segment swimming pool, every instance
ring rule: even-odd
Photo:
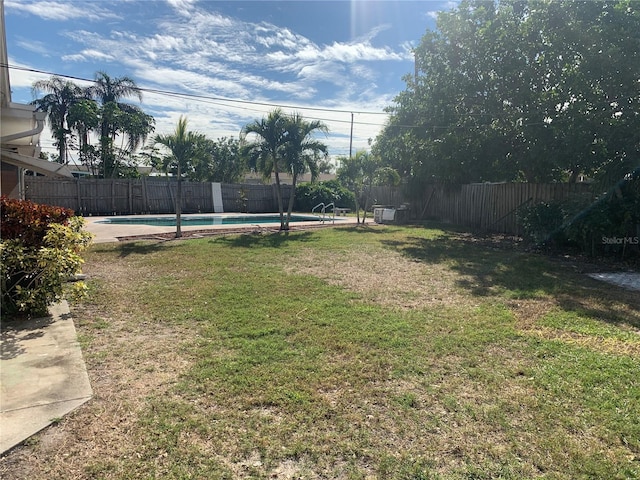
[[[273,224],[280,224],[280,214],[257,214],[221,215],[211,214],[201,215],[187,214],[181,216],[181,226],[240,225]],[[141,216],[109,217],[96,222],[103,224],[126,225],[169,226],[176,226],[176,220],[175,216],[155,216],[139,215]],[[292,214],[290,223],[303,222],[316,222],[322,220],[319,216],[310,215]],[[325,217],[325,221],[330,218]]]

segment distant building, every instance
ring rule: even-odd
[[[44,126],[45,114],[41,112],[35,112],[35,106],[15,103],[11,101],[11,88],[10,88],[4,14],[4,2],[0,2],[0,146],[1,150],[0,163],[0,194],[6,195],[13,198],[24,198],[24,171],[31,171],[48,176],[72,177],[71,171],[64,165],[46,161],[38,158],[40,153],[39,138]]]
[[[252,172],[246,174],[244,178],[244,183],[251,184],[275,184],[275,176],[273,173],[270,180],[265,180],[263,176],[257,173]],[[330,174],[320,173],[316,181],[323,181],[334,180],[337,178],[336,174]],[[280,173],[280,183],[291,185],[292,183],[292,177],[290,174]],[[306,173],[298,178],[296,184],[298,184],[311,181],[311,173]]]

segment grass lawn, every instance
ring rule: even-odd
[[[21,479],[499,479],[640,479],[640,297],[636,294],[589,279],[578,264],[546,258],[437,228],[388,226],[365,228],[344,227],[276,234],[98,245],[91,248],[84,271],[90,278],[91,298],[72,309],[96,397],[90,402],[0,460],[0,477]]]

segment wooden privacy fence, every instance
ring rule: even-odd
[[[521,233],[518,223],[518,210],[525,205],[564,199],[577,196],[592,196],[592,191],[589,185],[581,183],[554,183],[550,184],[512,183],[488,184],[450,185],[426,185],[420,206],[414,205],[414,214],[423,219],[431,218],[481,231],[517,235]]]
[[[475,230],[518,235],[520,231],[517,217],[518,209],[528,203],[566,199],[577,195],[592,195],[590,186],[586,184],[553,183],[549,184],[516,183],[452,185],[433,184],[424,186],[422,198],[410,199],[405,196],[402,188],[374,187],[372,191],[372,202],[379,204],[398,206],[403,203],[410,203],[411,217],[419,219],[431,219],[462,226]],[[61,180],[44,177],[25,177],[26,199],[36,202],[61,206],[72,209],[82,215],[162,214],[175,212],[175,194],[177,186],[175,181],[145,177],[138,179],[85,179]],[[275,185],[221,184],[222,203],[225,212],[265,213],[278,211]],[[183,181],[182,211],[186,213],[214,212],[214,189],[212,183],[200,183]],[[291,191],[291,185],[283,185],[283,201],[286,207]]]
[[[177,182],[164,179],[152,179],[148,176],[137,179],[86,179],[62,180],[45,177],[25,177],[25,198],[34,202],[55,205],[71,209],[82,215],[166,214],[175,212],[175,201]],[[261,213],[278,212],[278,206],[274,185],[230,184],[220,184],[224,212],[240,212]],[[214,212],[215,184],[183,181],[182,186],[182,212],[187,213],[207,213]],[[292,186],[282,185],[283,202],[288,202]]]

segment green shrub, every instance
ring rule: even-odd
[[[0,198],[0,236],[3,240],[12,239],[18,239],[22,241],[23,245],[36,247],[42,244],[48,228],[52,223],[65,224],[74,214],[72,210],[60,207],[33,203],[34,202],[14,199],[4,196]]]
[[[564,210],[561,204],[557,202],[541,202],[534,204],[528,204],[521,208],[518,213],[518,218],[523,231],[523,237],[527,240],[539,244],[550,242],[554,236],[556,237],[565,220]]]
[[[1,304],[3,317],[22,315],[36,316],[46,314],[48,306],[59,300],[66,294],[75,298],[81,296],[86,287],[82,282],[68,283],[69,279],[79,272],[83,261],[80,254],[90,244],[91,234],[83,230],[84,221],[83,217],[75,217],[71,210],[0,197],[0,217],[2,238],[0,242]]]
[[[592,204],[572,215],[567,215],[567,224],[564,230],[564,234],[568,242],[579,247],[581,251],[595,256],[614,255],[626,256],[635,254],[640,256],[640,170],[634,175],[630,176],[618,184],[608,192],[598,197]]]
[[[611,190],[595,198],[575,197],[560,201],[531,204],[520,209],[518,215],[524,238],[539,245],[548,246],[563,250],[571,249],[578,252],[594,256],[616,255],[621,257],[640,256],[640,169],[620,182]]]
[[[299,184],[296,188],[295,204],[294,207],[296,211],[307,212],[311,212],[314,207],[321,203],[327,204],[333,203],[338,207],[355,209],[355,201],[353,193],[346,189],[335,180],[328,181],[313,183],[305,183]]]

